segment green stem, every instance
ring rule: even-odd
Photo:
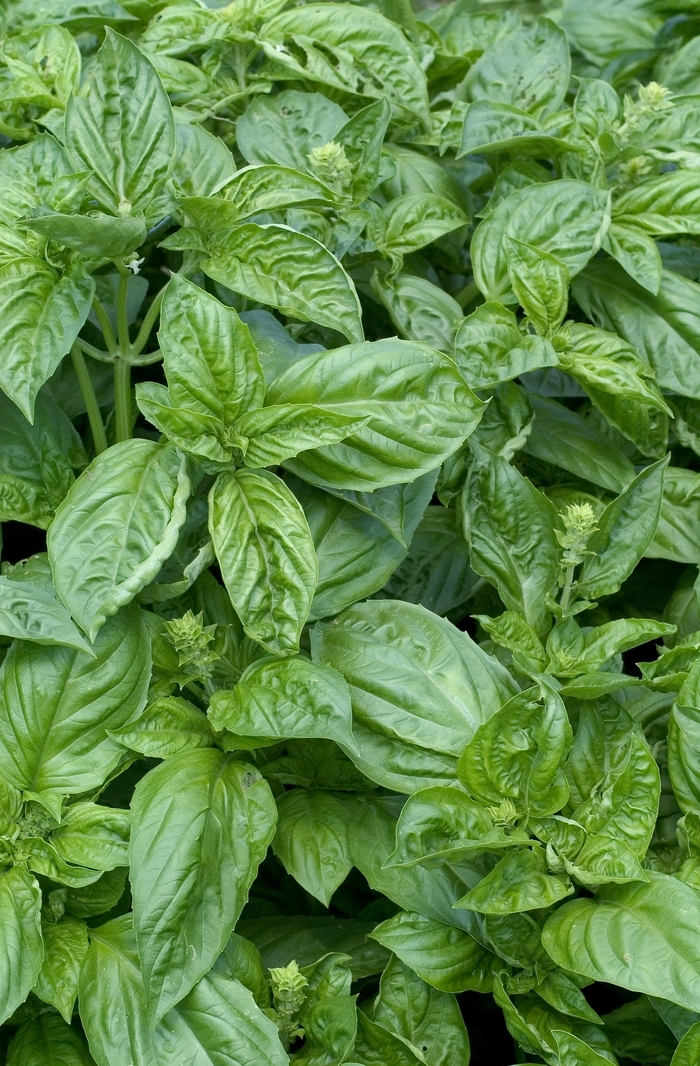
[[[116,354],[118,347],[117,342],[110,322],[107,314],[100,300],[95,296],[93,299],[92,305],[99,323],[104,338],[105,344],[110,354]]]
[[[573,563],[566,568],[565,577],[560,603],[562,614],[566,617],[574,585],[574,575],[577,564]]]
[[[130,439],[132,434],[131,385],[130,365],[127,359],[117,356],[114,366],[115,421],[115,437],[117,442]]]
[[[96,454],[99,454],[107,449],[107,439],[101,414],[90,375],[83,354],[75,343],[71,351],[71,357],[86,408],[87,415],[91,430]]]
[[[129,333],[128,312],[128,288],[131,275],[129,269],[118,261],[114,261],[120,274],[117,292],[117,319],[119,348],[121,353],[128,358],[131,352],[131,345]]]
[[[458,292],[454,296],[454,300],[464,309],[482,294],[475,281],[471,281]]]
[[[137,355],[141,353],[147,342],[156,320],[158,316],[167,285],[167,282],[154,297],[144,318],[137,336],[131,347],[131,351],[133,355]]]
[[[113,355],[96,348],[79,336],[74,343],[84,355],[88,355],[97,361],[112,365],[114,361]]]

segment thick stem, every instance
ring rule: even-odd
[[[116,441],[119,442],[130,439],[132,432],[131,387],[130,365],[127,359],[119,357],[115,360],[114,373],[115,417],[115,433]]]
[[[574,585],[574,575],[577,564],[573,563],[566,568],[565,577],[560,603],[562,614],[566,617]]]
[[[96,348],[79,336],[74,343],[83,354],[88,355],[97,361],[112,365],[114,361],[114,355]]]
[[[128,358],[131,351],[131,345],[129,333],[128,312],[128,288],[131,275],[128,269],[121,263],[115,261],[120,274],[117,292],[117,319],[119,348],[122,355]]]
[[[83,354],[75,344],[71,351],[71,357],[86,408],[87,415],[91,430],[96,454],[99,454],[107,449],[107,439],[101,414],[87,366]]]

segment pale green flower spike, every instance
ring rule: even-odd
[[[190,679],[208,680],[211,676],[211,666],[220,656],[209,646],[215,638],[216,625],[203,626],[202,621],[203,617],[202,613],[196,615],[190,609],[180,618],[165,622],[165,628],[168,639],[178,655],[179,665]]]
[[[343,192],[350,185],[352,178],[352,167],[347,157],[343,146],[333,141],[329,141],[325,145],[314,148],[308,155],[311,166],[319,178],[338,192]]]

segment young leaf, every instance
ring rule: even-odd
[[[549,500],[504,459],[477,445],[474,449],[475,456],[464,490],[464,524],[472,569],[495,584],[506,607],[522,613],[528,623],[536,628],[541,626],[544,612],[543,599],[555,586],[559,569],[559,550],[555,535],[558,521],[555,509]]]
[[[44,957],[37,981],[33,990],[40,999],[56,1007],[66,1023],[70,1024],[78,991],[78,986],[81,967],[88,949],[88,932],[85,923],[75,918],[66,916],[57,922],[43,922],[42,927],[42,935],[44,947]]]
[[[488,914],[508,914],[548,907],[574,893],[574,887],[568,878],[549,874],[544,852],[540,847],[509,852],[497,864],[476,886],[455,905]]]
[[[213,749],[203,749],[173,756],[148,773],[137,786],[132,802],[131,875],[135,926],[150,1015],[157,1021],[189,992],[197,981],[207,973],[225,946],[247,897],[248,891],[275,831],[276,808],[268,785],[253,768]]]
[[[210,532],[228,593],[247,634],[272,654],[285,655],[293,654],[298,650],[301,631],[307,619],[318,578],[318,567],[313,543],[306,519],[299,503],[282,481],[267,471],[239,470],[232,474],[220,475],[210,493]]]
[[[53,646],[66,646],[90,653],[90,648],[56,593],[47,556],[42,553],[14,566],[8,566],[0,577],[0,632],[9,637],[32,641],[40,645]]]

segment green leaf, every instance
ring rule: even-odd
[[[232,439],[243,450],[245,465],[254,469],[278,465],[304,451],[338,443],[359,432],[369,424],[370,416],[359,417],[319,406],[300,404],[284,404],[251,411],[240,419],[234,427]]]
[[[72,917],[63,917],[59,922],[43,922],[42,929],[44,948],[44,957],[37,981],[33,990],[40,999],[56,1007],[66,1023],[70,1024],[78,991],[78,986],[81,967],[88,949],[88,931],[84,922]]]
[[[277,801],[279,816],[273,850],[287,871],[307,891],[327,908],[335,891],[343,882],[353,866],[349,848],[348,823],[356,808],[355,797],[342,793],[333,793],[316,790],[295,789],[282,795]]]
[[[655,241],[635,225],[624,225],[613,219],[602,246],[623,268],[638,285],[654,295],[658,294],[662,277],[663,263]]]
[[[500,303],[489,301],[479,306],[471,315],[461,320],[455,335],[453,355],[466,381],[475,389],[491,387],[542,367],[557,365],[558,359],[549,341],[533,335],[521,333],[515,315]]]
[[[380,973],[388,961],[388,953],[382,948],[368,940],[366,935],[372,930],[374,922],[330,917],[286,916],[267,916],[260,919],[243,920],[240,925],[241,934],[252,940],[259,950],[266,968],[287,965],[288,959],[294,959],[302,966],[310,965],[330,951],[345,954],[350,960],[349,965],[356,980]]]
[[[66,214],[52,212],[24,220],[23,225],[55,242],[78,252],[87,258],[97,259],[126,257],[132,254],[145,241],[147,230],[143,217],[113,217],[97,211],[88,216]]]
[[[391,951],[426,982],[441,991],[455,993],[468,990],[491,992],[494,974],[503,966],[495,955],[464,931],[417,913],[404,911],[375,927],[370,936]]]
[[[496,825],[489,811],[460,788],[435,786],[412,794],[401,810],[396,829],[396,848],[387,861],[387,866],[410,867],[420,863],[430,869],[445,862],[458,863],[486,851],[495,851],[528,843],[529,837],[521,831],[507,832]]]
[[[462,129],[461,142],[457,155],[488,154],[496,152],[509,152],[519,157],[532,156],[539,158],[551,158],[575,147],[565,140],[547,131],[540,121],[521,109],[510,104],[489,99],[479,99],[467,106]]]
[[[334,615],[353,603],[367,597],[382,588],[399,563],[406,557],[408,544],[434,491],[436,471],[431,471],[410,483],[391,486],[368,493],[345,492],[332,495],[288,474],[287,481],[304,508],[316,549],[319,566],[319,581],[311,608],[310,619]]]
[[[595,900],[580,899],[565,904],[548,918],[543,931],[543,944],[556,963],[568,970],[627,989],[659,996],[692,1010],[697,1006],[700,983],[697,943],[700,918],[700,900],[694,889],[667,875],[649,871],[649,882],[606,886],[600,889]]]
[[[509,249],[508,272],[511,286],[520,304],[540,335],[548,335],[560,325],[564,318],[568,307],[569,272],[565,264],[549,253],[530,244],[508,237],[506,245]]]
[[[450,1066],[455,1063],[469,1061],[470,1049],[468,1036],[457,1001],[453,995],[435,989],[426,983],[399,959],[393,958],[382,975],[379,993],[374,1005],[373,1020],[398,1036],[421,1056],[419,1060],[431,1066]]]
[[[244,158],[250,163],[274,163],[300,171],[309,170],[309,153],[336,138],[337,133],[347,122],[347,115],[338,104],[319,93],[286,90],[274,96],[261,95],[254,98],[238,120],[236,127],[236,142]]]
[[[26,642],[14,643],[4,661],[0,678],[0,772],[17,788],[50,798],[67,794],[78,794],[101,785],[120,762],[125,749],[109,737],[106,731],[117,729],[138,716],[144,706],[151,669],[150,641],[139,608],[130,608],[119,613],[101,631],[90,654],[62,647],[44,647]]]
[[[92,931],[90,947],[81,976],[80,991],[81,1016],[92,1052],[99,1066],[178,1066],[184,1061],[204,1066],[285,1066],[289,1059],[281,1046],[276,1027],[256,1005],[252,995],[241,983],[213,973],[201,979],[184,1000],[153,1027],[148,1014],[146,995],[130,918],[128,914]]]
[[[241,469],[232,474],[220,475],[210,493],[210,531],[226,588],[247,635],[273,654],[290,655],[298,650],[301,631],[307,619],[318,579],[318,566],[309,527],[300,505],[288,488],[278,477],[266,471],[253,471]]]
[[[0,871],[0,967],[0,1018],[4,1023],[24,1001],[37,980],[43,957],[43,950],[40,921],[41,891],[35,878],[19,866]]]
[[[358,1033],[353,1054],[362,1058],[361,1066],[418,1066],[425,1061],[422,1055],[418,1057],[417,1051],[405,1042],[399,1036],[375,1022],[361,1010],[358,1013]],[[360,1066],[349,1062],[348,1066]]]
[[[411,868],[386,867],[386,862],[394,848],[396,823],[399,806],[394,797],[379,796],[367,798],[350,829],[350,843],[353,862],[374,890],[383,894],[403,909],[437,920],[451,927],[464,930],[484,941],[479,926],[479,921],[473,912],[454,909],[453,904],[467,886],[459,870],[446,865],[429,871],[418,865]],[[464,877],[473,884],[474,871],[468,867],[464,872]]]
[[[611,1061],[609,1056],[600,1054],[588,1044],[574,1034],[561,1030],[555,1030],[551,1031],[555,1039],[558,1053],[561,1062],[576,1061],[577,1066],[607,1066]],[[570,1057],[575,1055],[575,1060]]]
[[[174,274],[169,284],[162,304],[159,342],[164,358],[164,368],[168,385],[167,401],[163,398],[160,402],[173,408],[180,428],[165,414],[159,419],[148,401],[162,395],[162,386],[156,394],[151,383],[137,388],[137,399],[146,416],[181,446],[199,456],[223,463],[231,459],[231,445],[227,432],[241,414],[261,406],[264,396],[264,381],[256,349],[247,326],[240,320],[236,312],[184,278]]]
[[[657,1011],[648,996],[643,996],[623,1005],[604,1017],[605,1028],[616,1054],[642,1062],[659,1062],[670,1063],[677,1045],[677,1039]],[[669,1004],[669,1008],[682,1014],[689,1013]]]
[[[567,323],[564,333],[567,343],[566,351],[560,353],[560,364],[586,388],[595,390],[592,395],[595,400],[600,391],[650,405],[661,412],[668,413],[669,409],[653,382],[653,374],[648,365],[631,346],[616,335],[579,323]]]
[[[565,34],[547,18],[538,18],[527,24],[516,25],[511,31],[500,34],[487,47],[468,72],[464,85],[467,99],[495,101],[520,106],[538,117],[557,111],[563,104],[569,83],[570,63],[569,47]]]
[[[598,521],[598,529],[588,541],[586,550],[592,553],[585,559],[576,587],[578,597],[592,600],[615,593],[632,572],[646,551],[656,531],[663,495],[664,472],[669,460],[664,459],[642,470],[622,493],[608,505]]]
[[[700,1023],[696,1023],[685,1035],[680,1042],[677,1047],[671,1062],[671,1066],[692,1066],[700,1054]]]
[[[262,44],[277,73],[294,81],[305,79],[355,95],[387,98],[394,111],[404,124],[413,125],[417,118],[425,128],[430,128],[426,80],[414,50],[399,27],[371,8],[349,9],[343,4],[313,4],[285,12],[266,22],[262,36]],[[283,47],[291,39],[296,48]]]
[[[517,299],[513,293],[508,273],[510,249],[508,238],[515,238],[555,257],[568,271],[572,277],[580,272],[599,248],[609,225],[609,195],[584,182],[569,180],[560,180],[541,185],[529,186],[510,195],[493,209],[477,228],[472,241],[471,252],[476,283],[487,300],[499,300],[504,303],[515,303]]]
[[[480,575],[495,584],[507,609],[521,612],[529,623],[536,628],[542,625],[544,598],[554,587],[559,573],[559,550],[555,535],[558,519],[554,505],[507,461],[484,448],[472,445],[475,455],[464,490],[463,507],[465,536],[469,545],[471,566]]]
[[[574,892],[574,887],[568,878],[549,874],[544,851],[536,847],[531,850],[527,849],[508,852],[479,883],[455,905],[487,914],[507,914],[549,907]]]
[[[635,473],[633,465],[623,452],[611,446],[611,442],[593,423],[555,401],[531,393],[529,398],[535,414],[532,430],[525,443],[524,450],[529,454],[560,467],[594,484],[618,493],[623,491],[633,479]]]
[[[343,677],[333,668],[312,663],[301,657],[282,660],[266,658],[249,666],[233,690],[219,690],[212,695],[208,714],[212,726],[218,730],[226,729],[244,738],[259,738],[260,742],[295,738],[326,738],[350,749],[356,749],[352,731],[352,712],[348,689]]]
[[[170,444],[161,445],[147,440],[127,440],[98,455],[77,481],[58,510],[47,540],[48,552],[57,592],[83,630],[93,641],[104,622],[154,579],[175,548],[179,532],[186,516],[185,506],[190,490],[186,459]]]
[[[637,184],[617,198],[613,207],[613,218],[622,225],[632,225],[638,227],[651,236],[675,235],[681,233],[700,234],[700,195],[691,171],[686,170],[676,170]]]
[[[650,558],[660,558],[689,563],[700,563],[700,540],[698,536],[698,522],[700,495],[697,490],[697,475],[694,471],[671,466],[666,468],[663,495],[658,523],[654,536],[646,551],[645,555]]]
[[[209,256],[200,265],[207,276],[253,301],[274,307],[294,319],[313,322],[339,331],[351,341],[361,341],[363,337],[361,310],[354,284],[336,257],[314,238],[282,225],[247,223],[237,226],[214,245]]]
[[[98,805],[87,800],[70,805],[58,828],[52,834],[51,841],[62,859],[67,862],[100,870],[109,870],[128,865],[127,849],[130,829],[130,819],[127,811]]]
[[[669,636],[674,630],[668,624],[646,619],[622,618],[582,631],[573,617],[569,617],[551,629],[547,642],[547,653],[549,657],[548,670],[557,676],[565,677],[594,671],[618,654],[660,636]]]
[[[92,172],[88,182],[89,191],[102,204],[117,215],[129,215],[132,208],[143,212],[149,221],[156,222],[161,214],[156,198],[163,187],[175,148],[175,129],[169,100],[152,65],[132,42],[108,29],[92,75],[79,95],[72,96],[66,111],[66,145],[77,169]]]
[[[51,523],[55,511],[75,481],[73,466],[81,466],[88,462],[80,438],[72,424],[59,406],[42,392],[37,398],[34,421],[32,425],[11,401],[0,394],[0,521],[19,521],[45,528]]]
[[[93,296],[94,284],[91,278],[60,277],[44,259],[16,257],[0,264],[0,302],[4,308],[0,328],[0,345],[4,353],[0,379],[0,387],[30,421],[34,418],[34,408],[38,390],[53,374],[62,359],[69,351],[87,317]]]
[[[90,653],[90,648],[55,591],[47,556],[41,553],[15,566],[7,566],[0,579],[0,631],[4,635],[48,646],[66,646]]]
[[[652,295],[629,278],[621,267],[609,260],[596,260],[573,284],[573,295],[587,316],[598,326],[616,333],[635,347],[655,371],[659,386],[677,392],[682,396],[699,397],[698,373],[700,368],[700,315],[694,309],[697,305],[698,287],[695,283],[668,270],[663,271],[658,295]]]
[[[296,362],[269,387],[267,404],[322,404],[324,408],[355,418],[370,418],[366,425],[341,443],[313,450],[284,463],[285,467],[315,485],[370,492],[379,488],[414,479],[440,465],[477,426],[484,405],[469,389],[450,358],[416,342],[389,339],[314,353]]]
[[[175,697],[162,697],[149,704],[137,720],[118,730],[110,730],[109,735],[126,747],[147,757],[163,759],[186,750],[215,746],[214,735],[205,715],[187,700]]]
[[[137,786],[132,802],[131,875],[135,928],[151,1017],[159,1020],[207,973],[225,946],[247,898],[248,891],[275,831],[276,809],[269,787],[255,769],[211,748],[175,754],[146,775]]]
[[[382,277],[377,271],[372,278],[372,293],[386,307],[396,328],[408,339],[424,343],[449,355],[452,351],[454,334],[462,319],[461,307],[450,295],[427,279],[407,274]]]
[[[468,223],[468,218],[454,203],[444,197],[428,193],[415,193],[398,197],[384,207],[382,213],[385,228],[380,243],[381,250],[390,256],[399,256],[414,252],[442,236]]]
[[[406,559],[395,568],[382,593],[385,597],[420,604],[436,614],[445,615],[466,600],[480,581],[470,569],[468,550],[454,511],[445,507],[429,506],[416,529]]]
[[[465,741],[514,691],[513,683],[504,669],[454,626],[417,605],[378,599],[350,608],[331,624],[317,623],[312,633],[312,653],[314,660],[336,667],[349,683],[354,718],[353,731],[361,756],[352,756],[359,768],[376,783],[410,794],[430,785],[451,784],[455,777],[456,761]]]
[[[518,813],[543,816],[561,809],[568,796],[568,786],[560,768],[571,746],[572,734],[564,703],[554,690],[543,684],[520,692],[486,720],[467,744],[459,761],[458,772],[463,785],[476,800],[485,805],[500,805],[505,798],[514,803]]]
[[[94,1066],[94,1061],[90,1055],[84,1042],[76,1031],[55,1014],[42,1014],[22,1025],[16,1033],[8,1050],[7,1066]]]

